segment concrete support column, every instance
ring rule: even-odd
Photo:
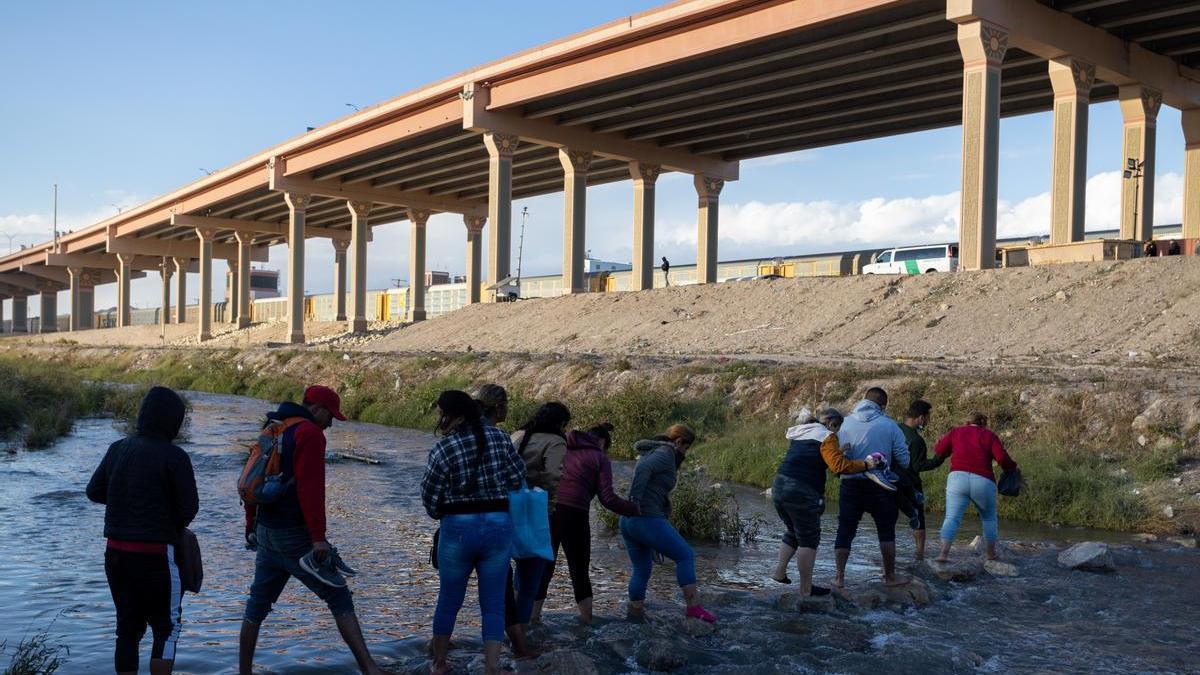
[[[82,268],[76,267],[68,267],[69,281],[69,330],[73,332],[84,329],[82,318],[80,314],[81,307],[80,299],[83,281],[83,272]]]
[[[368,202],[346,202],[352,218],[350,254],[350,272],[352,289],[351,316],[351,330],[355,333],[364,333],[367,329],[366,305],[367,251],[368,219],[372,204]]]
[[[238,313],[240,312],[238,283],[240,266],[236,261],[228,261],[228,267],[226,277],[226,290],[227,297],[225,322],[236,325]]]
[[[27,297],[22,296],[12,298],[12,323],[13,333],[28,333],[28,302]]]
[[[489,181],[488,218],[491,223],[488,257],[490,285],[510,276],[511,248],[512,185],[512,159],[519,142],[518,136],[488,132],[483,134],[483,139],[489,154]],[[489,301],[495,301],[495,292],[488,294]]]
[[[162,285],[161,293],[162,293],[161,301],[160,322],[163,327],[170,323],[171,296],[171,281],[174,268],[172,259],[163,257],[160,267],[160,274]]]
[[[335,321],[347,321],[346,303],[347,263],[347,250],[351,242],[343,240],[332,240],[332,244],[334,251],[334,279],[333,290],[335,302]]]
[[[584,278],[584,266],[586,231],[586,200],[587,178],[593,156],[591,152],[565,148],[559,148],[559,159],[564,171],[563,265],[562,276],[563,294],[583,293],[587,290]]]
[[[246,328],[251,324],[252,314],[250,279],[251,273],[251,247],[253,239],[253,234],[241,232],[235,235],[238,245],[237,280],[236,284],[237,302],[237,313],[235,318],[237,329]]]
[[[957,38],[964,64],[963,85],[963,134],[959,258],[959,269],[975,270],[993,268],[995,264],[999,156],[998,152],[1001,68],[1008,44],[1008,33],[1005,28],[983,21],[975,21],[957,26]]]
[[[5,297],[0,295],[0,335],[6,332],[4,328],[4,320],[5,314],[4,303]]]
[[[175,323],[182,324],[186,322],[187,286],[187,272],[190,261],[186,258],[181,258],[175,257],[173,261],[176,273],[176,300]]]
[[[467,299],[468,304],[475,304],[481,301],[481,233],[487,218],[467,216],[463,216],[467,230],[466,271]]]
[[[117,327],[125,327],[131,325],[131,290],[130,286],[132,273],[131,264],[133,256],[125,254],[117,254],[118,264],[116,271],[118,282],[117,313]]]
[[[425,279],[426,275],[426,244],[427,222],[430,215],[428,211],[413,209],[408,209],[408,216],[411,226],[409,265],[408,318],[410,322],[422,321],[426,319],[425,299],[426,291]]]
[[[288,236],[288,308],[289,342],[293,344],[302,344],[305,340],[303,325],[305,300],[304,293],[304,242],[306,209],[311,199],[309,195],[287,192],[284,197],[289,209]]]
[[[696,270],[698,283],[715,283],[717,279],[717,249],[719,217],[719,195],[724,185],[723,179],[698,174],[693,178],[698,197],[698,233]]]
[[[1095,79],[1095,66],[1067,57],[1049,60],[1049,73],[1055,98],[1054,107],[1051,200],[1051,245],[1083,241],[1085,225],[1085,206],[1087,171],[1087,146],[1090,91]]]
[[[1155,160],[1156,119],[1161,103],[1161,93],[1140,85],[1127,85],[1119,87],[1120,106],[1124,122],[1123,154],[1121,164],[1123,170],[1130,170],[1129,161],[1133,160],[1134,168],[1123,182],[1122,188],[1120,238],[1144,241],[1152,239]]]
[[[630,289],[635,291],[646,290],[653,288],[654,254],[655,186],[661,170],[660,165],[638,162],[629,162],[630,174],[634,184],[634,232],[632,268]]]
[[[1200,108],[1182,110],[1181,115],[1185,144],[1182,237],[1192,239],[1200,239]]]
[[[212,241],[216,231],[210,229],[196,229],[199,240],[199,272],[198,337],[201,342],[211,339],[212,305]]]
[[[41,291],[39,298],[40,300],[40,310],[39,333],[50,333],[57,332],[57,299],[58,289]]]

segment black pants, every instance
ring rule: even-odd
[[[152,658],[173,661],[181,626],[181,605],[182,593],[178,572],[173,555],[173,547],[169,546],[167,555],[124,552],[108,549],[105,554],[105,570],[116,611],[117,624],[114,660],[115,670],[119,672],[137,671],[139,663],[138,649],[148,623],[153,633]]]
[[[557,559],[560,544],[566,557],[576,604],[594,596],[589,575],[591,544],[589,511],[562,505],[556,505],[555,510],[551,515],[550,524],[552,548]],[[536,600],[544,600],[548,593],[548,588],[555,569],[556,560],[547,566]]]
[[[839,491],[839,517],[835,545],[836,549],[849,549],[857,531],[858,525],[864,513],[869,513],[874,520],[880,544],[895,542],[895,526],[898,515],[898,506],[896,493],[884,489],[865,478],[851,478],[841,480]]]

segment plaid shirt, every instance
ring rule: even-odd
[[[479,463],[475,436],[470,426],[462,425],[436,443],[430,452],[427,466],[421,483],[423,503],[428,514],[435,519],[441,518],[443,505],[455,503],[477,502],[507,499],[509,492],[520,488],[525,478],[525,465],[506,433],[495,426],[485,423],[484,428],[487,446]]]

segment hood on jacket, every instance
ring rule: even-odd
[[[671,441],[660,438],[654,438],[650,439],[643,439],[636,442],[633,447],[635,451],[638,455],[645,455],[660,449],[667,449],[674,453],[676,450],[675,445]]]
[[[186,413],[186,405],[180,396],[170,388],[155,385],[147,392],[141,403],[136,422],[136,430],[138,434],[162,437],[171,442],[178,436]]]
[[[603,445],[600,439],[591,434],[582,431],[574,430],[566,434],[567,451],[598,451],[603,452]]]
[[[824,425],[818,422],[812,422],[793,426],[788,429],[785,436],[789,440],[811,440],[819,442],[823,442],[831,433]]]
[[[879,417],[884,415],[883,409],[876,403],[872,401],[864,399],[857,404],[850,415],[861,422],[870,422]]]
[[[315,419],[311,412],[305,406],[288,401],[285,401],[280,404],[277,410],[267,414],[267,421],[283,420],[292,417],[301,417],[307,420],[315,422]]]

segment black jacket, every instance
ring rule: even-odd
[[[111,445],[86,488],[89,500],[106,505],[104,537],[126,541],[175,543],[182,529],[192,522],[198,511],[198,494],[191,462],[186,452],[172,443],[179,431],[185,415],[185,404],[175,392],[165,387],[153,387],[142,401],[134,434]]]

